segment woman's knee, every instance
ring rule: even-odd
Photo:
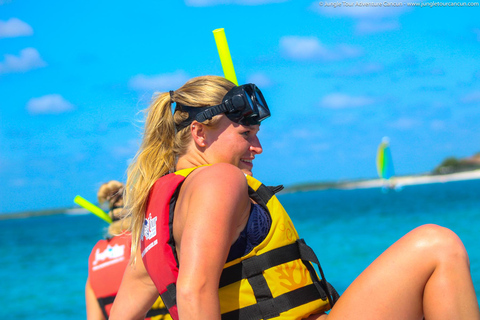
[[[450,229],[433,224],[426,224],[415,229],[411,232],[415,239],[415,248],[423,254],[430,256],[438,261],[453,263],[457,263],[457,262],[469,264],[468,254],[460,238]]]

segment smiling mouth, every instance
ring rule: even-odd
[[[247,163],[252,164],[253,162],[253,160],[243,159],[241,159],[241,161]]]

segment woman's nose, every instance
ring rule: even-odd
[[[256,136],[250,147],[250,150],[257,154],[261,154],[263,151],[263,149],[259,140]]]

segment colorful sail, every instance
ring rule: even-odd
[[[394,176],[394,170],[393,161],[389,145],[389,139],[385,136],[378,148],[377,157],[377,171],[380,178],[387,180]]]

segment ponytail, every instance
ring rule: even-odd
[[[122,234],[128,228],[130,224],[130,220],[128,218],[124,219],[119,219],[122,217],[124,204],[123,199],[123,193],[124,187],[123,183],[115,180],[112,180],[108,182],[101,185],[97,193],[98,202],[101,204],[108,202],[109,211],[109,215],[112,221],[108,228],[108,237],[115,236]]]
[[[235,85],[224,78],[215,76],[194,77],[178,90],[159,94],[146,111],[147,115],[145,125],[142,144],[128,170],[125,192],[125,208],[126,216],[131,218],[130,230],[132,234],[132,260],[135,261],[135,254],[140,242],[140,236],[142,231],[149,192],[154,183],[162,176],[175,171],[176,159],[186,153],[191,140],[190,127],[186,127],[179,131],[175,132],[175,123],[179,123],[188,117],[187,113],[178,111],[172,114],[172,106],[173,102],[196,107],[215,105],[221,102],[224,95]],[[215,116],[212,120],[205,122],[205,125],[214,125],[216,121]]]
[[[167,92],[159,95],[147,110],[147,114],[143,139],[141,146],[128,170],[127,181],[125,195],[127,215],[131,215],[131,219],[130,230],[132,234],[132,257],[135,257],[135,252],[139,244],[140,236],[143,224],[144,214],[147,204],[148,194],[151,188],[157,179],[166,174],[174,171],[175,158],[173,149],[175,130],[171,108],[170,96]]]

